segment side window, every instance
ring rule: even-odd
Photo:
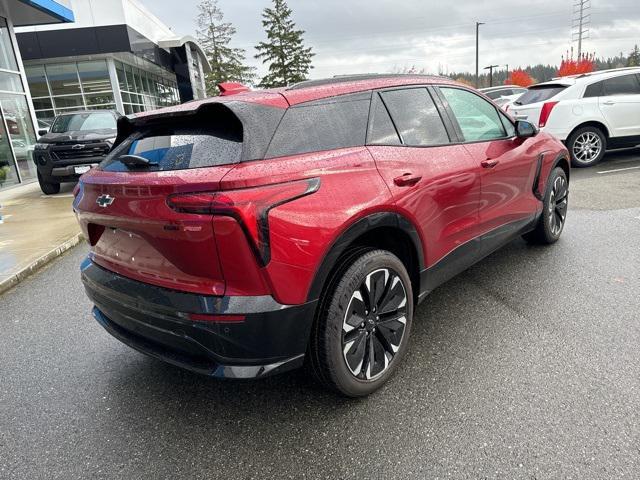
[[[370,128],[367,143],[371,145],[400,145],[401,141],[389,114],[384,104],[376,92],[372,100],[371,118],[369,122]]]
[[[503,138],[507,137],[504,127],[497,109],[493,105],[477,95],[465,90],[456,88],[441,87],[440,89],[448,103],[459,125],[466,142],[482,141]]]
[[[365,94],[345,95],[326,100],[316,101],[291,107],[286,112],[269,146],[266,157],[269,158],[364,145],[365,143],[371,92]]]
[[[604,93],[606,96],[619,95],[640,94],[640,85],[637,77],[634,73],[629,75],[619,76],[603,80],[604,89]]]
[[[500,118],[504,128],[506,132],[506,136],[510,138],[515,136],[516,135],[516,131],[515,127],[511,121],[512,120],[508,119],[506,115],[502,114],[500,114]]]
[[[601,81],[587,86],[584,93],[583,98],[587,98],[598,97],[603,96],[603,81]]]
[[[386,91],[380,94],[391,116],[401,138],[402,144],[410,146],[426,146],[447,144],[450,142],[447,132],[437,109],[426,88],[410,88],[410,89]]]

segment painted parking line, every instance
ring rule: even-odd
[[[632,166],[634,167],[630,167],[615,169],[603,171],[599,171],[596,173],[601,174],[613,173],[617,172],[631,170],[636,169],[640,169],[640,166]]]

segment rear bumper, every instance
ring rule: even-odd
[[[99,267],[88,258],[81,264],[82,280],[88,295],[95,305],[93,312],[95,318],[111,335],[140,352],[186,369],[210,376],[233,378],[255,378],[282,372],[302,365],[317,301],[292,306],[279,304],[271,296],[249,297],[216,297],[180,292],[132,280]],[[191,320],[188,314],[221,315],[244,315],[243,322],[219,323]]]

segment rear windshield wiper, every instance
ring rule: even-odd
[[[158,166],[158,162],[153,162],[146,158],[136,155],[126,154],[128,155],[122,155],[118,160],[122,163],[129,168],[145,168],[153,166]]]

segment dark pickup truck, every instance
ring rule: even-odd
[[[66,182],[74,182],[84,173],[94,166],[101,162],[110,151],[115,140],[117,131],[116,124],[120,114],[114,111],[78,111],[58,115],[48,131],[40,137],[34,151],[34,161],[37,167],[39,184],[43,192],[48,195],[58,193],[60,189],[60,184]]]

